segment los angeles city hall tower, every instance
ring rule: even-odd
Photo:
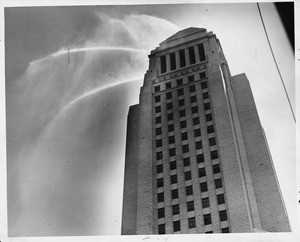
[[[219,41],[213,33],[201,28],[188,28],[177,33],[161,43],[149,56],[149,64],[140,93],[139,104],[130,107],[128,116],[122,220],[121,234],[126,235],[134,234],[213,233],[271,232],[290,231],[290,226],[264,133],[257,111],[248,80],[245,74],[231,75]]]

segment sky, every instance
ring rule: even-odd
[[[246,73],[250,83],[261,121],[265,131],[292,228],[296,230],[295,202],[296,198],[295,124],[263,30],[256,4],[252,3],[245,4],[187,4],[165,5],[44,7],[5,8],[5,67],[7,170],[8,227],[10,236],[116,235],[120,233],[127,115],[129,106],[138,102],[139,89],[148,66],[148,53],[161,42],[181,29],[193,26],[203,28],[216,34],[220,41],[232,75]],[[295,86],[293,54],[273,4],[260,4],[271,43],[292,104],[295,110]]]

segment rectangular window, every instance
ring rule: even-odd
[[[164,193],[162,192],[157,194],[157,199],[158,203],[163,202],[164,202]]]
[[[182,96],[184,93],[184,92],[183,88],[181,88],[177,90],[178,94],[178,96]]]
[[[161,164],[159,165],[157,165],[157,174],[164,172],[163,171],[163,165]]]
[[[221,188],[223,187],[221,177],[220,179],[216,179],[215,181],[215,185],[216,189]]]
[[[155,109],[156,114],[157,113],[161,112],[161,106],[156,106]]]
[[[197,137],[201,136],[201,130],[199,129],[195,129],[194,132],[194,136]]]
[[[158,128],[156,128],[156,135],[161,135],[162,133],[162,128],[160,127]]]
[[[209,145],[212,146],[216,145],[216,141],[215,137],[211,138],[209,140]]]
[[[183,121],[181,121],[180,124],[181,129],[184,128],[188,127],[187,126],[187,124],[185,120]]]
[[[179,50],[179,55],[180,63],[180,67],[185,67],[186,65],[185,55],[185,51],[183,50]]]
[[[195,92],[196,88],[195,90],[195,85],[191,85],[190,87],[189,85],[189,91],[191,92]]]
[[[155,103],[156,103],[160,102],[161,98],[160,97],[162,96],[158,95],[154,97],[155,101]]]
[[[190,211],[194,211],[194,201],[190,201],[188,202],[187,203],[187,211],[189,212]]]
[[[157,116],[159,117],[156,117],[155,122],[156,120],[156,124],[162,123],[161,122],[161,116]]]
[[[193,114],[198,113],[198,106],[193,106],[192,108],[192,112]]]
[[[212,121],[212,114],[210,114],[212,113],[208,114],[204,117],[206,117],[206,122]]]
[[[189,148],[188,144],[184,145],[182,147],[182,153],[186,153],[189,152]]]
[[[176,161],[172,161],[171,163],[170,161],[170,170],[173,170],[177,168]]]
[[[205,56],[205,52],[203,43],[202,43],[198,45],[199,55],[200,59],[200,63],[202,61],[205,61],[206,57]]]
[[[174,124],[169,124],[168,127],[168,132],[170,132],[174,131]]]
[[[180,209],[179,204],[175,204],[177,205],[173,205],[172,208],[173,215],[179,214],[180,213]]]
[[[169,148],[169,155],[170,157],[175,156],[175,148],[171,148],[170,150]]]
[[[199,171],[199,178],[207,176],[206,175],[206,173],[205,168],[200,168]]]
[[[193,190],[192,185],[188,186],[186,188],[186,196],[188,196],[193,194]]]
[[[197,141],[196,144],[196,149],[198,150],[203,148],[202,145],[202,141]]]
[[[219,211],[220,221],[223,222],[221,221],[226,221],[227,219],[227,214],[226,210],[221,210],[223,211]]]
[[[179,112],[179,116],[182,117],[184,117],[186,114],[185,110],[180,110]]]
[[[197,97],[195,96],[191,96],[190,101],[191,99],[191,103],[193,103],[197,102]]]
[[[176,68],[176,62],[175,53],[173,52],[174,53],[170,53],[170,68],[171,70],[175,70]]]
[[[190,158],[188,157],[184,158],[183,159],[184,165],[185,167],[190,165]]]
[[[190,75],[189,77],[188,75],[188,81],[189,83],[194,82],[194,75]]]
[[[193,46],[188,48],[189,54],[190,64],[194,64],[196,62],[194,48]]]
[[[169,113],[167,116],[167,120],[169,121],[173,120],[173,113]]]
[[[161,69],[161,73],[165,73],[166,71],[166,56],[161,56],[160,59]]]
[[[193,119],[193,125],[198,125],[200,123],[199,118],[200,117],[196,117],[194,118]]]
[[[214,166],[213,164],[213,173],[215,174],[220,173],[220,168],[219,164],[215,164]]]
[[[217,194],[217,199],[218,205],[223,204],[225,203],[225,199],[224,194],[219,194],[218,196]]]
[[[167,110],[169,110],[173,108],[173,104],[171,103],[167,103]]]
[[[168,92],[167,94],[166,92],[166,99],[171,99],[172,97],[172,92]],[[169,84],[171,84],[170,82]]]
[[[183,79],[181,78],[176,80],[177,86],[179,86],[183,85]]]
[[[162,159],[163,155],[162,151],[160,151],[156,153],[156,159],[158,160]]]
[[[162,139],[158,139],[160,140],[156,140],[156,147],[161,147],[162,145]]]
[[[164,208],[158,208],[158,218],[162,218],[165,217],[165,212]]]
[[[163,178],[159,178],[158,180],[157,178],[157,188],[165,186],[164,185]]]
[[[209,234],[213,233],[213,231],[207,231],[204,233]]]
[[[212,160],[217,159],[218,159],[218,154],[217,150],[212,151],[210,152],[211,158]]]
[[[205,103],[204,105],[204,109],[205,111],[210,110],[211,106],[210,107],[210,103]]]
[[[158,225],[158,233],[161,234],[165,234],[165,224],[162,224]]]
[[[197,162],[197,163],[201,163],[204,162],[204,155],[202,154],[200,154],[196,156]]]
[[[189,229],[197,227],[196,226],[196,222],[195,217],[191,217],[193,218],[188,218],[189,228]]]
[[[191,180],[191,171],[188,171],[184,173],[185,179],[185,181]]]
[[[173,136],[169,136],[171,137],[168,137],[169,144],[171,144],[175,143],[175,137]]]
[[[204,224],[207,225],[212,223],[211,218],[211,214],[205,214],[204,217]]]
[[[159,92],[160,90],[160,86],[158,85],[159,86],[154,86],[154,90],[155,92]]]
[[[165,85],[166,89],[170,89],[171,87],[171,82],[169,82],[165,83]]]
[[[210,93],[206,92],[202,94],[202,96],[204,100],[209,98],[209,94]]]
[[[171,191],[171,195],[172,199],[177,199],[178,197],[178,189],[175,189]]]
[[[200,72],[200,79],[202,79],[206,78],[206,72]]]
[[[202,89],[206,89],[208,86],[207,81],[203,81],[202,83],[201,81],[201,87]],[[201,79],[201,75],[200,73],[200,77]]]
[[[209,125],[208,127],[207,125],[207,133],[209,134],[214,132],[214,126],[213,125]]]
[[[189,139],[188,138],[188,134],[189,133],[185,132],[181,134],[181,137],[182,141],[185,140]]]
[[[210,206],[209,199],[208,197],[204,198],[202,200],[202,207],[205,208],[209,207]]]
[[[178,182],[176,173],[175,175],[171,175],[171,184],[174,184]]]
[[[200,188],[201,192],[205,192],[208,191],[207,182],[202,182],[204,183],[200,183]]]
[[[180,231],[180,220],[176,221],[175,222],[174,220],[173,225],[174,232]]]
[[[230,233],[229,228],[230,227],[225,227],[227,228],[223,228],[221,229],[222,233]]]
[[[184,99],[181,99],[177,102],[179,102],[179,106],[184,106],[185,104],[185,103]]]

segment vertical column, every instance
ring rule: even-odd
[[[179,69],[180,67],[180,60],[179,53],[177,50],[175,53],[176,67],[176,69]]]
[[[169,72],[170,70],[170,54],[167,54],[166,57],[166,72]]]
[[[184,48],[185,54],[186,65],[189,66],[190,65],[189,54],[187,47],[185,50]]]
[[[199,63],[200,62],[199,49],[197,44],[196,46],[194,46],[196,61],[196,63]]]

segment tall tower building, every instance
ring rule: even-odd
[[[213,33],[201,28],[188,28],[177,33],[161,43],[149,56],[149,68],[145,75],[144,82],[140,94],[139,104],[130,107],[128,117],[122,223],[122,234],[218,233],[233,233],[266,231],[271,232],[290,231],[289,223],[266,140],[259,118],[248,80],[245,74],[231,75],[219,41]]]

